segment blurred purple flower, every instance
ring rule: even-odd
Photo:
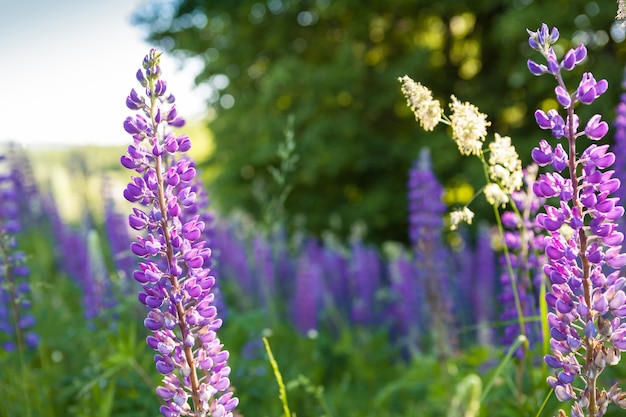
[[[35,319],[28,312],[31,302],[31,290],[28,282],[29,270],[25,262],[26,257],[23,252],[18,249],[17,235],[23,230],[19,220],[25,214],[20,211],[19,198],[20,174],[14,165],[8,168],[6,174],[0,173],[0,341],[2,348],[6,351],[21,350],[36,347],[39,341],[39,337],[33,330]],[[0,154],[0,162],[5,161],[5,157]]]
[[[394,295],[394,302],[391,306],[390,313],[393,317],[394,328],[401,346],[406,348],[409,353],[415,353],[423,349],[421,336],[428,330],[426,309],[424,307],[426,303],[423,285],[417,279],[418,275],[415,264],[409,254],[402,253],[388,262],[390,284],[390,288]]]
[[[541,286],[546,284],[543,281],[543,266],[546,262],[544,240],[545,232],[535,219],[539,209],[545,203],[545,199],[536,197],[532,191],[537,176],[538,166],[532,163],[524,171],[524,183],[526,188],[513,193],[512,197],[516,210],[506,211],[502,214],[502,223],[505,230],[505,237],[504,241],[508,249],[510,264],[514,272],[514,283],[508,270],[507,259],[503,253],[499,259],[501,270],[500,278],[502,289],[499,299],[502,305],[501,321],[511,322],[505,328],[502,341],[505,346],[511,345],[520,334],[524,334],[529,343],[529,347],[542,340],[540,322],[525,320],[531,317],[537,317],[539,313],[539,295]],[[524,327],[520,329],[519,318],[520,311],[523,316],[524,322]],[[524,351],[521,346],[517,353],[520,357]]]
[[[321,252],[316,242],[310,241],[298,258],[295,279],[295,290],[291,305],[291,311],[295,327],[303,335],[311,335],[318,330],[318,318],[319,318],[323,292],[323,272],[319,256]]]
[[[416,278],[424,292],[427,313],[431,318],[431,329],[438,338],[435,342],[435,348],[441,356],[445,356],[453,350],[455,343],[453,319],[449,277],[450,265],[444,261],[450,257],[443,245],[441,239],[441,234],[443,227],[443,217],[446,207],[442,200],[443,194],[443,188],[432,172],[430,156],[428,149],[424,147],[409,173],[408,188],[409,234],[413,252],[415,267],[418,274]]]
[[[116,274],[121,280],[120,287],[128,289],[128,284],[137,263],[137,258],[130,250],[127,243],[130,238],[130,228],[124,215],[119,211],[115,205],[115,201],[111,194],[111,187],[107,180],[105,184],[103,192],[104,198],[104,230],[109,246],[113,262],[113,266]]]
[[[615,155],[615,176],[622,184],[626,183],[626,92],[622,92],[620,96],[620,101],[616,108],[616,116],[613,124],[614,128],[614,132],[613,136],[615,145],[614,144],[613,151]],[[626,201],[626,187],[620,187],[613,193],[622,202]],[[626,233],[626,222],[623,217],[618,220],[618,228],[621,233]],[[623,88],[626,88],[626,70],[624,73],[624,80],[622,84]]]
[[[479,345],[492,345],[494,341],[494,333],[490,323],[495,319],[495,303],[494,303],[496,287],[496,264],[495,253],[491,244],[491,231],[482,224],[478,231],[477,241],[475,253],[473,257],[474,261],[474,284],[472,288],[471,296],[473,311],[473,322],[476,326],[477,330],[477,341]]]
[[[365,245],[363,242],[357,241],[351,245],[351,256],[349,269],[350,273],[350,280],[352,287],[352,292],[354,299],[352,307],[351,318],[355,323],[363,325],[370,325],[374,322],[376,315],[379,311],[376,298],[377,292],[381,286],[382,263],[377,250],[372,247]]]

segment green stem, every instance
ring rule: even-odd
[[[554,390],[555,389],[551,389],[548,393],[538,411],[535,417],[539,417],[541,414],[552,394]]]
[[[288,404],[286,390],[284,382],[277,363],[274,357],[272,352],[268,341],[266,337],[263,337],[263,340],[268,357],[274,373],[275,378],[277,382],[279,389],[279,397],[282,403],[283,409],[284,417],[291,417],[291,413]]]
[[[524,338],[523,346],[525,351],[529,350],[528,338],[526,333],[524,317],[516,281],[510,257],[510,253],[505,240],[504,230],[499,211],[496,205],[492,205],[497,224],[498,230],[501,240],[512,290],[514,298],[514,302],[518,318],[518,322],[520,329],[520,333]],[[487,161],[486,163],[484,155],[481,151],[479,158],[482,164],[485,177],[487,183],[491,182],[489,177]],[[512,201],[511,206],[515,205]]]
[[[492,388],[496,380],[502,372],[504,366],[508,363],[519,346],[527,342],[524,336],[520,335],[510,347],[506,355],[496,369],[494,373],[486,385],[484,390],[481,395],[480,402],[483,403],[483,402]]]

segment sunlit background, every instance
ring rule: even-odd
[[[11,141],[33,148],[67,145],[113,145],[126,143],[127,137],[122,128],[122,121],[130,114],[123,103],[130,89],[138,86],[134,75],[150,45],[143,41],[145,33],[130,23],[132,14],[145,0],[113,0],[104,2],[91,0],[28,0],[22,1],[0,0],[0,83],[2,94],[0,101],[0,143]],[[191,60],[183,64],[170,56],[164,56],[162,68],[171,92],[177,97],[179,112],[187,118],[198,116],[203,111],[206,94],[193,87],[193,80],[199,69]]]

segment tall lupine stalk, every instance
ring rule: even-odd
[[[41,200],[29,157],[23,147],[15,143],[8,143],[7,160],[10,167],[10,173],[13,182],[16,195],[16,202],[19,208],[18,215],[23,226],[32,226],[34,222],[41,223],[43,212],[40,205]]]
[[[615,176],[619,179],[622,184],[626,183],[626,92],[622,92],[620,96],[620,101],[616,107],[616,116],[613,124],[614,128],[613,138],[615,143],[613,150],[615,157]],[[626,201],[626,187],[621,187],[615,191],[615,196],[619,197],[621,202]],[[626,233],[626,220],[622,218],[618,220],[620,233]],[[622,87],[626,89],[626,69],[624,72],[624,78],[622,82]]]
[[[496,287],[496,265],[495,254],[491,244],[492,234],[489,227],[485,225],[481,225],[478,232],[474,261],[473,271],[475,278],[475,284],[472,289],[473,322],[476,323],[476,339],[479,345],[492,345],[494,341],[494,334],[493,329],[490,325],[490,321],[494,319],[495,304],[493,301],[495,297]]]
[[[452,301],[449,296],[450,286],[445,261],[446,256],[442,241],[441,234],[444,226],[443,217],[446,207],[442,200],[443,194],[443,188],[432,172],[430,156],[428,149],[424,147],[409,173],[408,190],[409,232],[417,275],[416,279],[423,289],[427,307],[427,313],[432,323],[432,328],[436,349],[441,357],[449,357],[454,347],[452,331],[454,327],[452,315]]]
[[[36,320],[27,311],[30,306],[30,287],[27,278],[29,274],[29,270],[25,263],[25,254],[18,249],[16,236],[21,230],[16,173],[13,171],[7,174],[0,174],[0,331],[5,334],[0,336],[1,348],[9,352],[17,349],[20,354],[28,347],[35,347],[38,343],[39,337],[31,330]],[[6,159],[0,155],[0,161]]]
[[[543,299],[545,288],[543,269],[545,262],[545,230],[536,222],[536,215],[541,206],[545,203],[545,199],[536,197],[532,190],[538,174],[538,168],[537,164],[530,164],[524,171],[524,180],[525,188],[511,194],[515,210],[508,210],[502,213],[502,223],[505,231],[504,242],[508,249],[508,255],[502,254],[499,259],[502,269],[500,278],[502,286],[502,291],[499,297],[502,307],[501,320],[508,322],[515,321],[505,327],[504,335],[502,341],[507,347],[512,344],[519,333],[519,318],[518,305],[520,307],[526,335],[530,345],[542,340],[542,320],[540,323],[527,321],[527,317],[539,317],[542,305],[539,299]],[[511,281],[509,272],[505,269],[508,262],[516,272],[515,281]],[[517,306],[515,294],[517,292]]]
[[[454,245],[448,248],[441,247],[441,252],[438,258],[442,260],[446,260],[450,259],[450,262],[440,262],[440,266],[441,272],[445,273],[446,279],[449,282],[443,290],[447,294],[452,294],[448,296],[452,301],[452,312],[455,319],[455,323],[459,330],[464,329],[468,329],[476,323],[473,320],[473,294],[479,285],[480,285],[474,272],[474,267],[477,260],[474,246],[468,228],[464,227],[457,231],[453,241]],[[447,277],[454,277],[453,281]],[[458,336],[464,336],[460,332]]]
[[[335,243],[327,241],[319,247],[318,254],[319,265],[322,267],[323,287],[325,290],[323,296],[323,303],[325,322],[333,332],[341,329],[346,325],[353,310],[354,297],[351,291],[351,277],[350,256],[345,249],[340,247]]]
[[[302,335],[310,335],[317,331],[323,292],[323,275],[322,264],[320,260],[321,249],[316,242],[312,240],[306,246],[297,261],[297,268],[295,274],[295,286],[291,306],[291,315],[296,328]]]
[[[132,203],[138,203],[142,208],[134,208],[128,222],[133,229],[147,232],[131,244],[131,251],[144,260],[132,275],[143,287],[138,300],[149,309],[144,324],[153,334],[147,338],[148,345],[156,351],[155,360],[156,368],[164,377],[156,392],[166,402],[159,410],[166,417],[185,415],[199,417],[210,416],[214,417],[231,416],[238,402],[230,390],[228,355],[216,334],[222,322],[214,305],[214,278],[207,267],[210,251],[201,237],[206,224],[195,215],[190,218],[187,214],[196,210],[197,194],[193,190],[196,172],[189,159],[181,156],[191,148],[190,138],[183,136],[177,137],[168,131],[169,126],[181,127],[185,121],[177,115],[173,95],[166,96],[166,82],[161,79],[160,53],[153,49],[143,59],[143,66],[135,76],[145,91],[143,95],[132,89],[126,101],[127,107],[138,112],[124,121],[124,128],[134,139],[121,161],[123,166],[136,172],[124,191],[124,197]]]
[[[415,354],[422,350],[420,344],[423,332],[427,330],[425,313],[422,309],[426,302],[423,286],[418,281],[417,267],[409,253],[401,253],[388,263],[391,290],[394,296],[390,309],[394,322],[394,328],[401,345],[410,354]]]
[[[536,110],[535,115],[538,126],[564,142],[553,146],[543,139],[532,152],[533,159],[541,166],[552,166],[552,172],[542,173],[532,188],[538,197],[557,198],[536,218],[550,235],[546,239],[546,254],[549,262],[543,268],[552,285],[545,299],[552,311],[547,315],[550,328],[552,354],[543,357],[546,363],[556,374],[547,378],[559,401],[574,400],[570,415],[593,417],[604,415],[610,402],[626,409],[626,394],[615,384],[607,391],[598,386],[598,377],[608,365],[616,365],[620,359],[621,351],[626,350],[626,295],[623,289],[626,279],[620,276],[619,269],[626,264],[626,255],[620,253],[623,234],[617,231],[616,220],[625,214],[618,197],[611,197],[620,187],[620,180],[613,177],[614,171],[609,169],[616,158],[607,145],[594,144],[608,133],[608,125],[598,113],[587,121],[583,130],[579,131],[579,119],[574,110],[575,104],[590,105],[608,89],[607,80],[596,81],[591,72],[585,72],[577,87],[571,91],[567,88],[563,75],[582,63],[588,54],[584,44],[568,50],[560,62],[552,46],[559,37],[558,29],[543,24],[537,31],[529,31],[529,45],[546,59],[547,65],[528,60],[528,68],[533,75],[551,74],[556,79],[555,95],[564,117],[555,108],[548,111]],[[567,415],[561,409],[560,416]]]
[[[381,260],[378,251],[374,248],[369,246],[358,240],[352,243],[352,258],[350,261],[350,270],[352,286],[351,290],[354,298],[352,306],[351,317],[354,322],[361,325],[370,325],[374,322],[376,315],[380,311],[377,307],[379,304],[376,299],[377,293],[381,286],[381,279],[382,271]]]

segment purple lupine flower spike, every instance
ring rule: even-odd
[[[353,286],[353,295],[355,299],[351,312],[352,320],[356,323],[364,325],[369,325],[373,323],[375,315],[377,303],[375,301],[376,292],[380,287],[382,267],[378,252],[373,248],[358,240],[352,243],[352,257],[350,266],[351,270]]]
[[[489,345],[493,344],[493,329],[488,325],[494,318],[495,303],[493,302],[495,292],[496,272],[495,267],[496,263],[494,250],[491,245],[491,233],[487,227],[481,226],[479,231],[476,248],[476,261],[474,265],[475,284],[472,293],[473,320],[477,327],[477,341],[479,345]]]
[[[320,256],[323,269],[324,288],[327,292],[324,296],[324,306],[329,309],[338,313],[338,315],[347,319],[353,310],[353,306],[354,300],[352,296],[350,285],[350,273],[351,275],[349,254],[345,251],[335,245],[329,244],[320,249],[321,253]]]
[[[390,280],[390,287],[397,302],[393,303],[391,313],[394,319],[394,326],[401,344],[409,353],[421,351],[420,342],[420,336],[428,329],[427,320],[428,316],[422,308],[425,304],[425,296],[422,285],[417,279],[419,275],[416,270],[416,266],[408,254],[402,253],[396,258],[391,260],[388,265]]]
[[[126,105],[132,110],[139,110],[134,117],[128,117],[122,126],[134,139],[121,161],[122,165],[137,172],[124,191],[124,198],[143,207],[134,209],[129,218],[131,228],[144,232],[131,245],[132,252],[143,259],[133,276],[143,287],[137,298],[149,309],[144,324],[153,334],[147,338],[147,344],[156,351],[155,358],[156,369],[163,375],[162,385],[157,388],[157,394],[165,403],[160,410],[164,416],[195,416],[230,417],[238,402],[230,389],[228,355],[216,334],[222,323],[214,303],[215,278],[209,273],[208,264],[211,252],[202,236],[206,225],[195,212],[198,204],[198,194],[195,179],[196,171],[189,159],[181,155],[191,147],[187,136],[175,137],[166,132],[168,126],[180,126],[185,122],[179,117],[162,116],[172,114],[173,97],[166,97],[167,85],[160,77],[160,53],[153,49],[144,57],[143,68],[137,74],[137,79],[145,89],[145,97],[131,91]]]
[[[510,345],[520,333],[524,334],[531,347],[536,342],[541,341],[540,323],[525,321],[523,330],[519,326],[519,312],[525,317],[533,317],[539,314],[538,298],[543,281],[543,266],[546,262],[544,253],[545,249],[544,241],[545,231],[535,220],[537,212],[546,201],[535,196],[531,190],[536,180],[538,169],[537,164],[531,164],[524,171],[524,179],[525,189],[516,191],[511,196],[517,210],[505,211],[501,217],[503,226],[505,230],[504,241],[508,249],[509,262],[504,254],[499,258],[502,266],[501,282],[503,287],[499,299],[502,304],[501,320],[512,323],[505,327],[503,341],[504,345]],[[507,269],[509,263],[515,272],[515,281],[513,282]],[[521,346],[517,356],[524,352]],[[539,144],[547,146],[547,142],[543,141]]]
[[[13,170],[6,174],[0,173],[0,348],[6,351],[20,350],[35,347],[39,340],[38,336],[32,329],[35,323],[34,317],[27,312],[30,305],[30,288],[27,280],[29,270],[25,263],[25,254],[17,249],[16,235],[21,231],[18,188],[19,189],[18,171]],[[0,161],[5,159],[1,154]]]
[[[614,130],[613,136],[615,145],[614,144],[613,150],[616,159],[614,167],[615,169],[615,176],[622,184],[626,183],[626,92],[622,92],[619,103],[616,108],[616,116],[613,124]],[[621,202],[626,201],[626,187],[621,187],[615,191],[615,196],[619,197]],[[626,233],[626,222],[623,218],[618,220],[620,233]],[[624,80],[622,83],[622,88],[626,88],[626,70],[624,73]]]
[[[423,148],[409,173],[408,189],[409,236],[413,252],[418,282],[424,289],[427,311],[432,317],[432,325],[437,335],[436,348],[441,356],[445,357],[453,351],[455,342],[452,312],[452,305],[447,270],[443,260],[449,256],[441,241],[441,232],[443,228],[443,217],[446,207],[442,200],[443,188],[436,178],[432,170],[429,149]]]
[[[597,417],[605,414],[610,403],[626,409],[626,396],[616,384],[607,391],[598,386],[598,376],[606,367],[619,363],[621,352],[626,350],[626,296],[624,292],[626,278],[620,276],[620,270],[626,263],[626,254],[620,253],[624,235],[617,230],[616,220],[625,214],[618,198],[612,196],[622,185],[610,169],[615,160],[615,155],[609,151],[609,146],[595,143],[606,135],[609,127],[599,114],[590,118],[582,132],[578,132],[579,119],[574,112],[575,103],[591,104],[609,88],[605,79],[597,81],[590,72],[586,72],[576,89],[570,93],[572,104],[565,106],[562,98],[558,100],[566,112],[564,128],[557,132],[542,119],[537,121],[542,129],[551,129],[556,139],[565,138],[562,155],[558,156],[555,148],[545,142],[533,151],[533,157],[540,166],[552,165],[557,172],[541,174],[532,188],[538,197],[558,197],[559,202],[545,207],[547,212],[537,216],[537,222],[550,234],[545,240],[545,253],[548,258],[544,271],[551,284],[545,300],[551,310],[548,316],[550,330],[552,353],[544,357],[545,363],[556,372],[547,380],[560,401],[574,400],[570,415]],[[567,91],[561,70],[579,65],[586,55],[586,50],[579,47],[574,50],[575,62],[571,63],[571,52],[566,53],[566,59],[553,74],[562,90]],[[546,39],[544,26],[536,32],[529,32],[531,41],[548,61],[552,60],[550,41]],[[585,150],[576,149],[582,135],[593,141]],[[566,166],[554,163],[556,159],[567,162]]]
[[[307,245],[306,249],[300,256],[297,262],[297,267],[295,275],[295,285],[292,303],[292,315],[295,327],[301,334],[310,336],[317,333],[318,325],[318,320],[322,294],[323,273],[319,256],[322,252],[315,241],[311,241]]]

